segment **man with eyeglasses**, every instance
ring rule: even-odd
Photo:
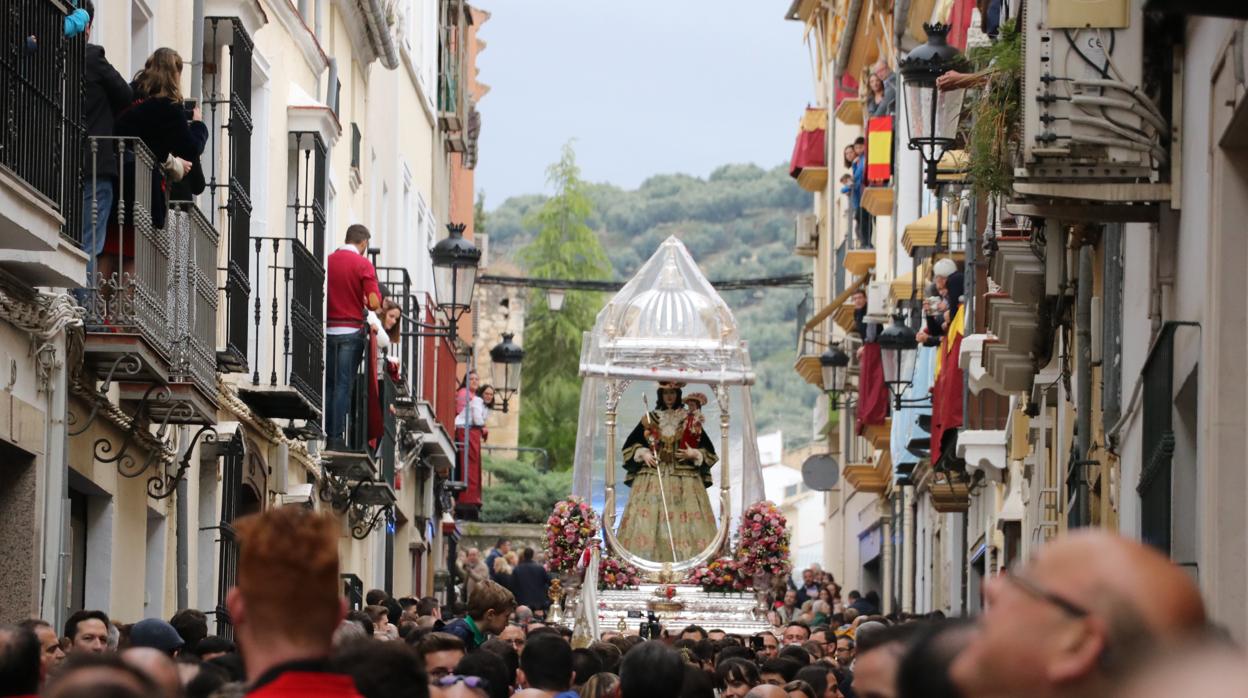
[[[1109,695],[1128,665],[1145,653],[1159,639],[1181,637],[1199,630],[1205,624],[1205,612],[1199,591],[1188,575],[1155,549],[1106,531],[1082,529],[1044,545],[1030,562],[988,582],[984,588],[985,611],[980,616],[977,635],[951,666],[950,675],[967,698],[1002,696],[1021,698],[1055,696],[1075,698]]]
[[[519,624],[511,623],[499,633],[498,639],[511,645],[518,654],[523,650],[526,639],[525,631]]]

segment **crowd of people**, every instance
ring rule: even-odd
[[[774,612],[788,617],[776,629],[745,636],[700,626],[666,627],[654,639],[612,630],[574,647],[572,629],[546,623],[507,588],[488,578],[475,580],[462,609],[443,607],[435,598],[393,598],[379,590],[369,591],[364,608],[349,612],[338,580],[337,525],[331,518],[296,506],[246,517],[235,524],[241,542],[237,584],[225,601],[233,639],[210,635],[204,613],[182,610],[169,620],[145,619],[131,625],[115,623],[102,611],[81,610],[68,618],[61,633],[40,619],[0,628],[0,696],[203,698],[297,696],[396,698],[869,698],[1032,696],[1248,696],[1248,669],[1240,650],[1207,621],[1200,594],[1189,576],[1163,556],[1138,543],[1101,531],[1072,533],[1044,547],[1034,559],[985,585],[986,611],[976,620],[880,613],[872,597],[850,593],[843,604],[835,580],[817,568],[805,570]],[[491,551],[505,561],[508,549]]]

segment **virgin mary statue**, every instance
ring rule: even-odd
[[[706,489],[712,485],[711,468],[719,461],[712,442],[701,428],[700,407],[707,399],[700,394],[690,395],[688,410],[682,403],[681,383],[660,383],[656,409],[644,415],[625,441],[622,453],[626,485],[632,489],[616,536],[622,545],[640,557],[658,562],[673,562],[694,557],[714,539],[716,532],[715,515]]]

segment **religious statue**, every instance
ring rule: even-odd
[[[665,382],[659,384],[657,408],[644,415],[625,441],[622,453],[626,474],[625,484],[632,488],[616,536],[621,545],[635,555],[656,562],[674,562],[693,558],[712,542],[716,534],[716,521],[707,492],[712,483],[711,470],[718,460],[714,445],[703,429],[701,408],[708,400],[702,393],[694,393],[682,401],[682,383]]]

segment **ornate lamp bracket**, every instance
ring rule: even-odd
[[[101,406],[109,404],[108,394],[115,379],[136,375],[142,370],[142,364],[138,355],[133,353],[126,353],[116,358],[109,367],[103,380],[91,394],[92,407],[85,420],[81,420],[73,411],[67,411],[68,436],[72,437],[80,435],[88,430],[99,415]]]

